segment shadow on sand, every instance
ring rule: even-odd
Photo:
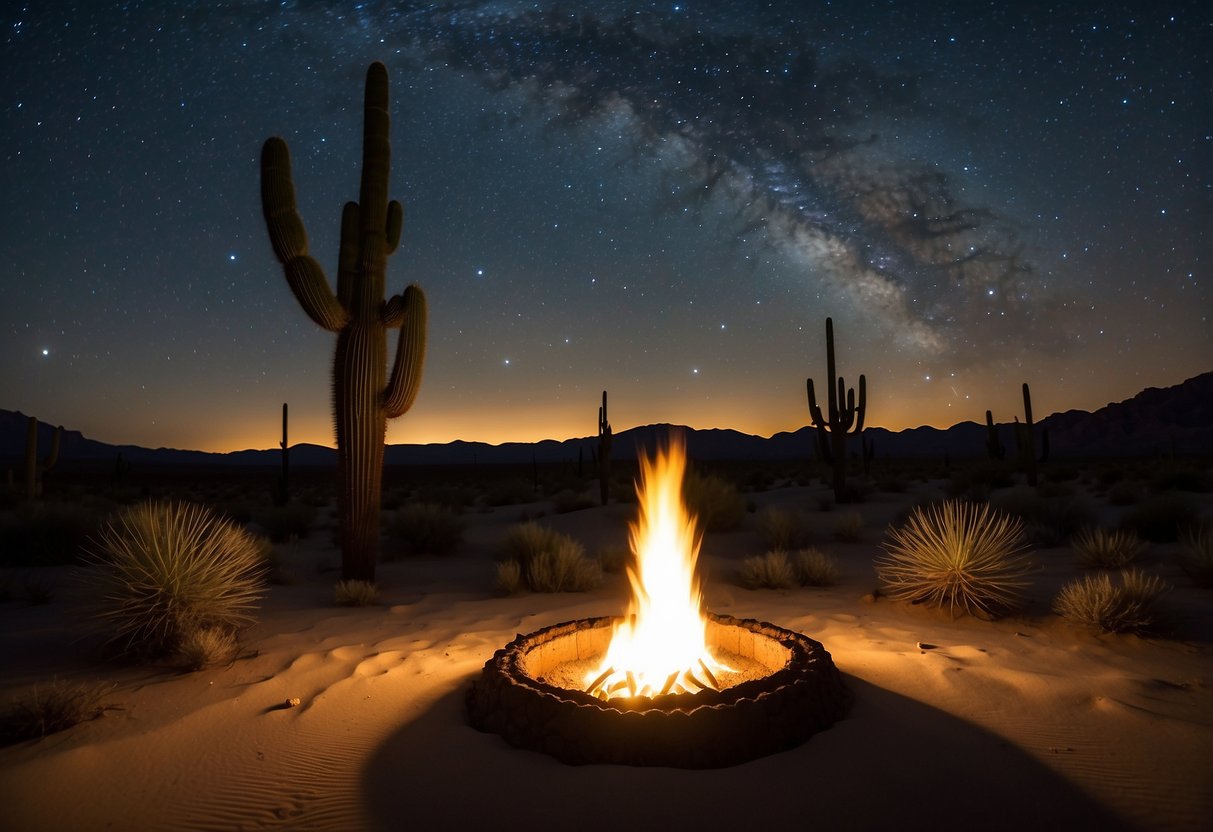
[[[466,683],[389,737],[371,756],[362,778],[367,814],[376,828],[577,830],[774,829],[1022,830],[1026,829],[1121,830],[1134,828],[1053,771],[994,734],[944,712],[850,676],[844,678],[856,700],[848,717],[796,749],[723,769],[695,771],[606,765],[571,767],[546,756],[512,748],[496,735],[483,734],[468,726],[464,711]]]

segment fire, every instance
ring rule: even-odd
[[[698,691],[705,688],[719,688],[713,671],[729,670],[710,655],[706,642],[707,619],[703,612],[696,566],[701,539],[694,519],[682,502],[682,484],[686,466],[685,452],[681,437],[674,437],[665,451],[659,449],[654,459],[641,457],[641,480],[637,487],[640,508],[638,522],[630,525],[630,542],[635,561],[627,571],[632,592],[627,615],[615,623],[609,648],[599,666],[585,676],[587,691],[601,698]]]

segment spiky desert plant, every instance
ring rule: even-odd
[[[772,550],[760,556],[749,557],[743,560],[738,573],[738,578],[742,586],[749,589],[785,589],[796,585],[798,581],[795,570],[786,552],[782,550]]]
[[[181,639],[176,652],[177,660],[186,670],[197,671],[214,665],[228,663],[237,656],[238,645],[235,635],[227,629],[216,627],[203,627],[185,634]]]
[[[1148,574],[1136,569],[1128,569],[1119,574],[1119,583],[1114,583],[1107,571],[1087,576],[1064,585],[1054,601],[1053,608],[1059,615],[1081,624],[1095,627],[1105,632],[1138,632],[1147,630],[1155,623],[1157,598],[1168,587],[1158,576]]]
[[[866,377],[861,374],[859,378],[859,395],[856,403],[854,388],[846,389],[844,378],[836,377],[834,338],[832,318],[827,317],[826,324],[827,348],[827,412],[823,413],[817,402],[812,378],[806,379],[807,394],[811,418],[817,429],[819,450],[824,460],[832,466],[835,501],[840,503],[848,500],[846,487],[847,437],[849,433],[862,436],[863,424],[866,408]]]
[[[1181,537],[1181,548],[1179,557],[1180,565],[1196,584],[1203,586],[1213,586],[1213,524],[1207,523],[1189,528]]]
[[[184,636],[199,629],[212,627],[234,632],[254,622],[253,610],[264,591],[265,560],[256,538],[230,521],[218,518],[206,507],[186,502],[150,501],[127,507],[100,531],[97,545],[87,556],[96,573],[84,576],[89,590],[96,593],[96,616],[114,629],[111,640],[126,651],[151,656],[170,654],[179,647]]]
[[[523,585],[523,580],[521,568],[518,562],[514,560],[506,560],[496,564],[495,586],[500,593],[507,595],[513,595],[521,592]]]
[[[811,535],[808,520],[802,512],[778,507],[769,507],[760,513],[758,519],[760,531],[769,549],[786,551],[805,546],[809,542]]]
[[[274,136],[264,143],[261,159],[262,209],[275,254],[283,266],[289,286],[306,313],[322,327],[337,334],[333,376],[333,397],[338,458],[338,506],[343,578],[373,581],[378,551],[383,460],[386,419],[399,417],[411,408],[420,386],[425,353],[426,303],[422,289],[412,284],[401,294],[384,301],[386,259],[399,245],[403,213],[400,203],[387,198],[390,161],[387,70],[378,61],[368,68],[365,92],[363,157],[359,203],[347,202],[342,213],[336,290],[334,294],[319,263],[309,254],[307,236],[296,206],[288,148],[284,140]],[[400,328],[394,363],[389,378],[386,371],[386,329]]]
[[[826,586],[834,584],[837,580],[838,574],[837,562],[834,558],[815,547],[810,547],[797,552],[795,556],[795,571],[800,584],[806,586]]]
[[[354,579],[346,579],[338,582],[334,587],[334,603],[339,606],[347,606],[356,607],[371,606],[379,603],[380,595],[378,586],[373,582]]]
[[[863,520],[862,515],[856,511],[843,512],[835,518],[832,530],[833,537],[837,540],[843,542],[857,542],[862,538]]]
[[[565,537],[556,547],[545,549],[535,554],[526,565],[525,574],[528,586],[535,592],[578,592],[592,590],[601,584],[603,575],[602,568],[597,560],[586,557],[581,544],[571,538]]]
[[[914,509],[904,526],[889,528],[884,546],[887,554],[876,561],[877,572],[890,596],[900,600],[946,607],[954,616],[958,608],[970,614],[992,615],[1016,605],[1027,582],[1026,577],[1030,568],[1024,553],[1026,545],[1020,520],[981,504],[958,501],[945,501]]]
[[[1147,544],[1130,531],[1109,531],[1099,527],[1088,527],[1083,529],[1071,539],[1071,545],[1077,553],[1079,565],[1086,568],[1120,569],[1132,561],[1147,548]]]
[[[37,685],[28,693],[14,700],[0,714],[0,746],[31,739],[35,739],[70,728],[77,724],[98,717],[105,709],[101,699],[111,688],[105,684],[93,682],[74,682],[56,679],[48,683]]]
[[[400,545],[403,552],[409,555],[447,555],[454,551],[460,543],[463,532],[462,522],[453,509],[438,503],[417,502],[406,504],[398,510],[390,525],[389,533]]]

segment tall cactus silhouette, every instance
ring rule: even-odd
[[[861,436],[866,408],[866,380],[864,375],[860,374],[858,404],[855,400],[855,390],[846,388],[844,379],[836,376],[834,339],[832,319],[826,318],[828,388],[828,413],[824,415],[818,405],[812,378],[805,379],[811,417],[817,428],[819,449],[823,458],[833,467],[833,485],[836,503],[846,502],[847,432]]]
[[[50,453],[40,461],[37,456],[38,436],[38,421],[35,416],[28,417],[25,465],[26,493],[26,499],[32,501],[38,498],[41,494],[44,475],[55,466],[58,458],[61,436],[63,430],[62,426],[57,427],[53,435]]]
[[[319,325],[337,334],[333,376],[333,404],[338,457],[338,504],[343,578],[373,581],[378,551],[384,445],[386,419],[399,417],[411,408],[420,386],[424,361],[427,311],[424,293],[416,284],[384,301],[386,260],[399,244],[404,211],[398,201],[387,199],[390,158],[387,70],[377,61],[368,68],[365,89],[363,154],[359,202],[347,202],[342,211],[336,294],[332,290],[321,266],[309,253],[306,232],[296,207],[288,147],[283,139],[274,136],[264,143],[261,159],[261,195],[264,218],[276,257],[283,265],[288,284],[305,312]],[[389,327],[400,329],[390,378],[386,371],[386,331]]]
[[[598,445],[597,460],[599,472],[600,496],[602,505],[607,505],[609,500],[609,488],[612,436],[612,432],[607,409],[607,390],[602,392],[602,403],[598,411]]]
[[[1005,456],[1006,448],[1001,442],[997,431],[997,427],[993,420],[992,411],[986,410],[986,424],[987,432],[986,447],[988,456],[992,460],[1002,460]]]
[[[1025,422],[1020,424],[1017,416],[1015,420],[1015,436],[1021,462],[1026,473],[1027,484],[1032,487],[1037,486],[1038,474],[1033,415],[1029,385],[1025,382],[1022,386],[1022,391],[1025,413]],[[1049,455],[1049,442],[1047,429],[1041,429],[1041,454],[1038,462],[1046,462]]]

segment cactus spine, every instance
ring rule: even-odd
[[[380,512],[386,419],[399,417],[411,408],[420,385],[424,361],[427,309],[422,289],[410,284],[403,293],[384,300],[386,259],[399,245],[403,215],[401,203],[387,198],[390,157],[387,70],[378,61],[368,68],[365,90],[363,155],[359,202],[347,202],[342,211],[336,293],[332,289],[320,265],[308,252],[307,235],[296,207],[288,147],[283,139],[274,136],[264,143],[261,159],[262,208],[269,236],[293,294],[311,319],[337,336],[333,375],[334,422],[338,451],[338,502],[343,578],[373,581],[379,542]],[[391,376],[386,373],[386,331],[389,327],[400,329]]]
[[[41,495],[43,478],[46,472],[52,469],[57,461],[60,445],[62,430],[62,426],[57,427],[53,435],[50,453],[40,462],[37,456],[38,434],[38,422],[36,417],[31,416],[28,420],[25,465],[26,491],[26,499],[32,501]]]
[[[602,403],[598,411],[598,442],[597,461],[599,473],[600,496],[602,505],[607,505],[609,498],[609,485],[612,433],[607,410],[607,390],[602,392]]]
[[[856,403],[854,387],[848,390],[842,377],[836,377],[835,351],[832,318],[826,319],[828,386],[828,413],[824,415],[818,405],[812,378],[805,379],[811,417],[817,428],[819,447],[823,457],[832,466],[835,501],[839,503],[846,502],[847,434],[852,433],[861,436],[866,408],[866,380],[864,375],[860,374],[858,401]]]

